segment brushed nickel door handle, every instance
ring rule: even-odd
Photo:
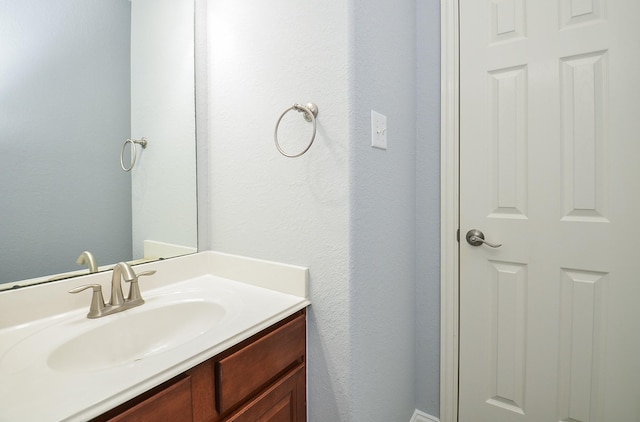
[[[494,244],[489,242],[485,240],[484,235],[482,232],[476,229],[471,229],[473,230],[468,231],[466,235],[466,239],[469,244],[473,246],[479,246],[483,244],[493,248],[498,248],[502,246],[502,244]]]

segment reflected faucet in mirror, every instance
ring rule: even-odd
[[[105,304],[102,292],[102,286],[99,284],[93,284],[83,285],[70,290],[69,293],[77,293],[89,289],[93,290],[92,298],[89,311],[87,317],[91,319],[98,318],[120,312],[135,307],[142,305],[144,301],[141,296],[138,281],[139,277],[152,275],[156,273],[156,270],[148,271],[137,274],[127,262],[120,262],[114,266],[111,283],[111,297],[108,303]],[[121,280],[131,283],[130,284],[128,297],[124,299]]]
[[[88,265],[89,269],[89,273],[94,273],[98,272],[98,269],[97,262],[93,254],[89,251],[85,251],[77,258],[76,263],[79,265]]]

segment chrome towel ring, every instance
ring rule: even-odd
[[[148,141],[144,137],[139,140],[133,139],[128,139],[124,142],[121,150],[120,159],[120,163],[121,167],[125,172],[129,172],[134,166],[136,162],[137,155],[137,151],[136,144],[140,144],[143,149],[147,147]],[[131,159],[130,166],[126,167],[124,163],[124,155],[127,144],[130,144],[131,150]]]
[[[316,118],[318,114],[318,107],[313,103],[307,103],[306,105],[296,104],[285,110],[280,117],[277,122],[274,133],[274,138],[276,147],[281,154],[290,158],[295,158],[300,156],[307,152],[315,140],[317,124],[316,123]],[[302,151],[296,154],[288,154],[280,146],[278,138],[278,129],[281,121],[286,114],[291,110],[295,110],[304,114],[305,120],[312,123],[313,125],[312,135],[308,144]]]

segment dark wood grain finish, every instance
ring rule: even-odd
[[[192,389],[190,377],[186,377],[145,400],[135,406],[108,420],[111,422],[145,422],[152,421],[156,422],[193,421],[192,404],[192,400],[191,393]]]
[[[304,364],[300,364],[285,375],[246,405],[224,421],[227,422],[306,422],[305,383],[305,368]]]
[[[214,360],[210,359],[192,368],[187,373],[191,378],[193,413],[193,421],[200,421],[217,422],[220,418],[215,406],[215,393],[214,370]]]
[[[304,361],[306,328],[304,315],[301,315],[289,323],[267,334],[263,337],[232,354],[216,362],[216,384],[218,413],[223,414],[263,388],[292,367]]]

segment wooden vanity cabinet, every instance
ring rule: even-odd
[[[243,422],[306,422],[306,311],[303,310],[268,328],[224,352],[200,364],[180,375],[98,417],[93,421],[132,422],[146,421]]]

